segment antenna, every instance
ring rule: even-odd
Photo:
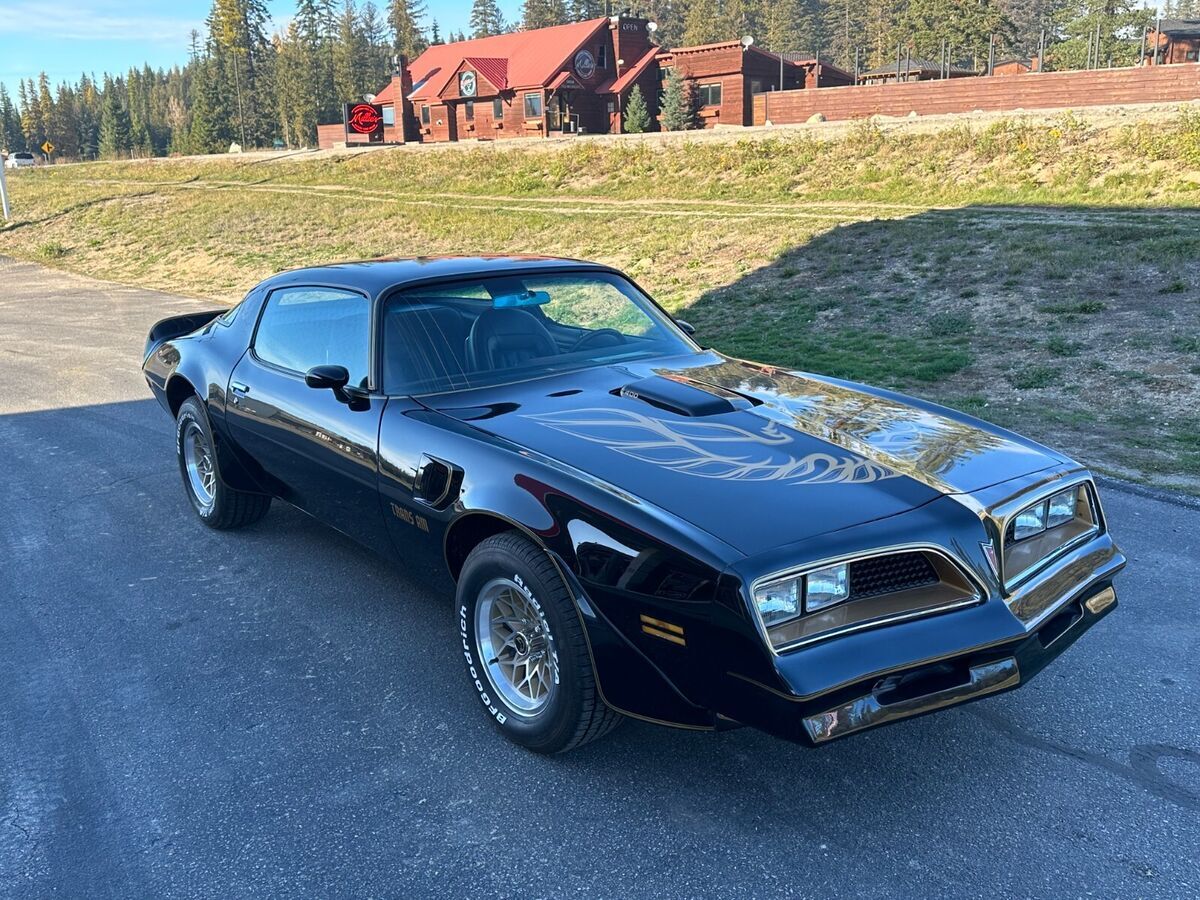
[[[743,49],[747,49],[754,44],[754,36],[747,34],[741,38],[740,42],[743,48]]]
[[[654,21],[649,21],[646,25],[646,30],[652,34],[658,30],[658,23]]]
[[[367,93],[362,96],[365,103],[371,104],[375,103],[376,95],[372,93]]]

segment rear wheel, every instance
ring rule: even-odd
[[[213,437],[204,406],[197,397],[189,397],[181,406],[177,415],[177,455],[185,490],[193,508],[205,524],[216,529],[233,529],[261,520],[268,510],[271,502],[270,496],[234,490],[222,480]]]
[[[465,661],[474,689],[497,727],[511,740],[536,752],[555,753],[570,750],[605,734],[621,721],[620,715],[606,706],[599,695],[583,629],[569,591],[545,552],[517,532],[506,532],[484,540],[467,558],[459,580],[456,608]]]

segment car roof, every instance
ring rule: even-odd
[[[585,268],[609,272],[608,266],[579,260],[544,256],[498,256],[455,256],[388,258],[345,262],[290,270],[268,278],[262,284],[268,289],[301,285],[341,285],[359,289],[376,296],[392,288],[432,279],[452,279],[500,275],[513,272],[530,272]]]

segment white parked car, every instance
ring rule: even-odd
[[[36,158],[32,153],[26,152],[18,152],[10,155],[5,162],[5,168],[14,169],[25,167],[32,167],[36,165]]]

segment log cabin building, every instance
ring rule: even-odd
[[[623,115],[634,87],[640,87],[653,124],[657,117],[660,89],[668,71],[675,67],[690,82],[700,102],[699,119],[703,126],[751,124],[753,95],[759,92],[850,83],[853,78],[843,71],[806,55],[787,58],[738,41],[666,50],[654,43],[655,23],[638,16],[622,15],[432,46],[409,64],[402,58],[392,79],[373,99],[383,113],[383,140],[387,143],[499,140],[560,135],[621,133]],[[328,148],[340,143],[368,142],[341,123],[318,125],[319,147]]]
[[[1162,19],[1158,24],[1157,29],[1151,28],[1147,36],[1146,63],[1165,65],[1187,63],[1195,63],[1200,61],[1200,19]]]

